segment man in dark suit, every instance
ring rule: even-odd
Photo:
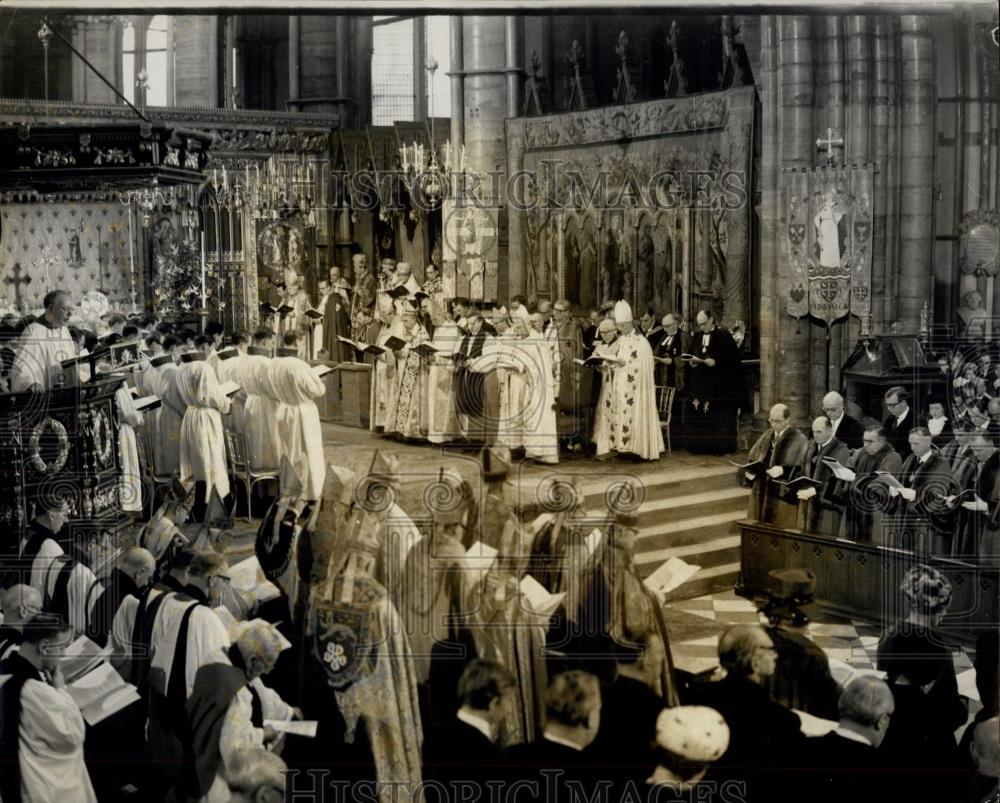
[[[501,752],[494,742],[505,711],[504,698],[514,688],[514,680],[508,671],[495,662],[473,659],[467,664],[460,677],[457,693],[460,708],[454,718],[430,729],[425,738],[423,749],[424,780],[437,782],[450,789],[450,784],[459,781],[476,783],[478,788],[485,788],[485,782],[496,778],[500,762]],[[434,803],[442,790],[431,783],[427,791],[436,794],[428,796],[428,803]],[[453,798],[449,793],[445,799]]]
[[[944,498],[956,493],[958,489],[948,463],[938,451],[932,449],[932,437],[926,428],[917,426],[911,429],[908,436],[909,454],[903,464],[899,478],[902,488],[890,485],[889,492],[890,497],[889,510],[897,519],[889,525],[896,530],[890,545],[927,555],[948,556],[951,552],[951,542],[954,536],[955,512],[950,509]]]
[[[722,680],[706,684],[697,694],[696,702],[714,709],[722,714],[730,730],[729,746],[716,765],[720,777],[746,782],[746,801],[774,800],[774,770],[796,766],[803,741],[798,716],[772,699],[764,687],[765,679],[774,674],[776,667],[776,653],[772,639],[762,627],[753,625],[735,625],[726,629],[719,638],[718,651],[720,663],[727,673]]]
[[[796,428],[791,425],[791,412],[785,404],[776,404],[769,411],[770,430],[765,432],[750,449],[748,456],[750,462],[759,461],[764,467],[758,472],[740,472],[737,478],[741,485],[750,484],[752,491],[748,507],[748,518],[786,528],[794,528],[797,522],[797,503],[794,497],[789,501],[775,480],[789,481],[799,469],[807,441],[804,435]]]
[[[883,680],[870,676],[854,678],[844,689],[838,701],[839,726],[825,736],[806,739],[802,767],[808,778],[806,794],[802,798],[822,803],[842,803],[846,801],[861,803],[879,803],[886,800],[883,773],[879,771],[881,764],[878,749],[886,734],[895,705],[892,691]]]
[[[904,461],[908,458],[911,453],[908,438],[911,429],[916,426],[915,413],[909,405],[910,395],[908,391],[901,386],[894,386],[887,391],[884,397],[884,403],[888,413],[883,422],[883,427],[888,435],[889,442]]]
[[[661,420],[665,420],[668,412],[666,402],[668,388],[674,388],[675,394],[672,410],[672,424],[671,428],[673,445],[686,448],[689,443],[686,420],[686,407],[681,398],[685,393],[685,364],[680,355],[691,352],[690,338],[680,329],[678,316],[669,312],[661,321],[662,327],[656,336],[650,338],[655,368],[655,382],[659,393],[658,403]]]
[[[549,683],[546,707],[546,723],[542,738],[536,742],[514,746],[504,751],[503,757],[512,782],[524,780],[537,783],[539,789],[550,790],[554,784],[559,788],[553,790],[560,798],[568,799],[574,786],[582,790],[585,798],[590,799],[599,781],[604,780],[606,787],[611,783],[607,758],[602,758],[591,747],[599,731],[602,705],[599,681],[595,675],[579,670],[571,670],[555,675]]]
[[[701,309],[696,315],[697,333],[693,335],[691,345],[691,358],[686,361],[687,398],[690,402],[685,423],[693,450],[706,453],[724,454],[732,452],[736,449],[737,409],[745,405],[746,388],[739,351],[730,333],[717,325],[711,312]]]
[[[828,458],[836,460],[845,467],[850,460],[850,452],[847,446],[834,436],[831,420],[824,415],[814,419],[812,427],[813,437],[806,446],[800,466],[800,475],[822,483],[819,487],[808,487],[798,491],[800,528],[807,532],[835,537],[839,532],[843,507],[836,494],[840,482],[823,459]]]
[[[832,424],[834,437],[839,441],[847,446],[852,451],[861,448],[863,439],[864,427],[860,421],[846,414],[844,398],[841,394],[835,391],[831,391],[824,396],[822,402],[823,412]]]

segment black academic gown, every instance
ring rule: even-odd
[[[484,344],[489,336],[484,327],[476,335],[466,334],[460,342],[459,353],[463,356],[459,359],[456,375],[456,385],[455,390],[458,413],[471,417],[483,417],[485,410],[485,374],[468,370],[468,363],[482,356]]]
[[[835,438],[846,445],[850,450],[860,449],[863,445],[864,426],[861,422],[845,413],[839,421],[835,433]]]
[[[940,497],[955,494],[958,489],[948,463],[938,452],[933,451],[922,461],[912,454],[903,463],[899,480],[905,487],[916,491],[916,499],[912,503],[898,496],[890,504],[890,513],[897,517],[891,525],[895,530],[891,545],[925,554],[947,556],[951,554],[957,515],[956,511],[946,505]]]
[[[693,450],[705,453],[725,454],[735,451],[737,426],[736,411],[744,403],[746,392],[742,366],[738,349],[730,333],[717,327],[708,333],[699,331],[692,336],[690,347],[694,356],[715,361],[715,365],[690,364],[686,367],[687,397],[691,403],[686,420]]]
[[[341,336],[348,337],[350,332],[349,303],[337,292],[332,292],[328,297],[323,310],[323,347],[331,361],[342,362],[351,360],[351,347],[337,339]]]
[[[888,441],[904,461],[911,453],[908,437],[912,428],[918,425],[916,419],[916,413],[911,407],[902,422],[899,422],[896,416],[891,414],[884,419],[883,426],[888,435]]]
[[[970,511],[960,507],[957,512],[958,534],[952,545],[952,557],[974,563],[995,564],[1000,556],[1000,452],[995,452],[984,462],[975,461],[975,467],[963,489],[974,489],[978,497],[987,503],[988,511]]]

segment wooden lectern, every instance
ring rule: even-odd
[[[16,555],[22,538],[34,514],[34,501],[42,495],[64,497],[69,503],[71,512],[66,528],[67,536],[77,532],[109,531],[116,535],[128,520],[121,511],[118,488],[121,471],[118,443],[118,421],[114,396],[124,377],[117,375],[73,387],[56,388],[48,392],[0,394],[0,461],[6,468],[0,475],[0,522],[4,535],[0,544],[0,552]]]
[[[370,402],[373,366],[362,363],[341,363],[339,370],[341,389],[341,417],[344,425],[367,429],[370,425]]]

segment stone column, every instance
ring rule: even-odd
[[[451,100],[451,141],[457,150],[464,142],[465,120],[464,87],[464,28],[462,16],[455,15],[450,18],[450,36],[451,70],[448,74],[450,78]]]
[[[519,16],[506,16],[506,63],[505,68],[507,83],[507,117],[516,117],[520,115],[522,103],[521,84],[523,54],[522,31],[522,20]]]
[[[337,39],[337,16],[302,15],[299,40],[300,60],[299,111],[321,114],[336,114],[339,110],[337,83],[337,69],[336,51],[347,44]]]
[[[288,19],[288,48],[289,96],[288,105],[290,110],[297,110],[297,102],[300,96],[300,16],[292,14]]]
[[[115,23],[91,18],[78,18],[79,26],[73,38],[74,44],[101,73],[121,91],[121,67],[119,26]],[[75,102],[116,104],[120,102],[112,90],[91,70],[81,61],[74,56],[72,60],[73,82],[73,97]]]
[[[781,139],[780,168],[811,168],[815,147],[815,132],[813,122],[814,93],[813,84],[813,55],[811,45],[812,19],[804,14],[779,17],[779,66]],[[801,422],[809,417],[811,409],[809,382],[809,322],[796,322],[781,309],[778,315],[778,360],[781,367],[777,383],[777,400],[789,405],[793,416]],[[779,254],[779,266],[785,262]]]
[[[872,329],[879,332],[885,320],[886,271],[887,185],[889,170],[889,133],[890,107],[893,95],[892,66],[890,55],[891,28],[883,15],[873,20],[872,94],[871,127],[870,131],[871,155],[877,171],[874,176],[872,261]]]
[[[816,106],[814,122],[814,131],[825,136],[828,127],[838,136],[846,140],[845,119],[844,26],[843,16],[829,15],[815,19],[817,56],[816,69]],[[841,336],[848,327],[848,319],[842,319],[830,327],[830,371],[827,375],[827,329],[825,325],[810,325],[811,381],[812,398],[819,399],[829,390],[837,387],[838,370],[842,361]],[[826,165],[826,152],[818,152],[813,141],[812,153],[815,165]]]
[[[220,104],[219,21],[218,16],[182,15],[175,18],[175,93],[177,106],[206,107],[218,108]]]
[[[900,205],[898,310],[897,317],[905,333],[916,334],[919,330],[921,309],[932,297],[931,277],[933,238],[933,180],[935,116],[934,52],[930,17],[918,15],[905,15],[901,18],[902,40],[901,76],[902,110],[900,152]]]
[[[761,106],[761,165],[760,244],[760,274],[759,331],[761,360],[760,371],[760,406],[765,413],[778,399],[778,320],[784,313],[782,300],[778,298],[778,268],[781,258],[778,243],[778,205],[780,137],[779,121],[778,46],[778,17],[768,14],[761,19],[761,75],[756,79]]]
[[[353,23],[353,43],[351,79],[351,85],[356,103],[353,108],[354,116],[352,123],[353,127],[363,127],[370,124],[372,115],[371,108],[372,91],[371,72],[371,64],[373,48],[373,25],[371,16],[354,18]]]
[[[476,15],[463,18],[464,54],[465,139],[467,167],[483,176],[499,167],[502,171],[506,162],[504,128],[504,118],[507,112],[505,65],[506,55],[506,25],[504,16],[484,16]]]

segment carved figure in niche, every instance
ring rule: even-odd
[[[630,299],[632,281],[630,252],[621,216],[611,217],[605,257],[605,282],[602,288],[603,294],[603,300],[613,300],[621,298]]]
[[[987,315],[986,311],[982,306],[982,296],[978,291],[974,290],[963,294],[962,303],[958,310],[958,314],[960,323],[959,332],[960,337],[971,338],[984,338],[986,334],[986,327]]]
[[[664,247],[662,251],[661,269],[656,274],[655,295],[662,306],[670,302],[673,282],[673,246],[671,238],[667,235],[664,242]],[[674,307],[672,311],[679,312],[680,307]]]
[[[824,201],[814,218],[814,224],[816,240],[815,245],[815,254],[821,266],[827,268],[839,268],[846,244],[847,226],[846,213],[838,200],[836,190],[829,187],[824,194]]]
[[[580,288],[581,270],[580,249],[576,233],[571,231],[566,237],[565,246],[566,269],[565,273],[566,279],[566,286],[563,291],[562,295],[572,302],[578,304],[580,303]]]
[[[724,211],[711,212],[708,246],[711,263],[710,287],[713,293],[720,297],[724,296],[727,284],[725,271],[727,258],[728,236],[728,214]]]
[[[72,269],[80,269],[84,264],[84,258],[82,254],[81,240],[83,224],[82,221],[77,229],[66,229],[68,236],[68,252],[67,265]]]

